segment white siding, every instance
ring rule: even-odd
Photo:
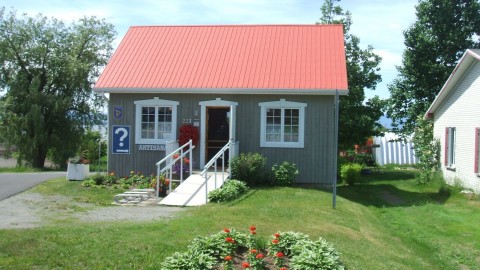
[[[438,109],[434,115],[434,136],[440,140],[441,148],[441,160],[442,170],[445,178],[449,184],[459,183],[466,188],[473,189],[475,192],[480,193],[480,179],[474,171],[475,147],[475,128],[480,126],[480,61],[477,61],[466,71],[464,76],[452,90],[450,95]],[[445,127],[456,127],[455,170],[450,170],[445,167]]]
[[[417,160],[413,150],[413,144],[409,138],[406,142],[397,140],[400,138],[396,134],[388,132],[382,137],[374,137],[374,143],[380,146],[374,150],[375,158],[378,165],[395,164],[416,164]]]

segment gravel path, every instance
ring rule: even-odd
[[[187,208],[159,206],[120,206],[98,207],[93,204],[73,202],[69,197],[60,195],[50,196],[45,196],[37,193],[25,192],[16,195],[4,200],[0,201],[0,229],[12,229],[33,228],[64,220],[78,219],[79,221],[89,223],[93,222],[124,221],[141,221],[156,220],[174,217],[177,213]]]

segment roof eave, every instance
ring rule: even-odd
[[[449,95],[452,90],[461,78],[463,77],[465,73],[470,67],[475,60],[480,61],[480,55],[473,51],[468,49],[464,54],[452,72],[440,91],[437,95],[432,103],[424,115],[425,118],[432,118],[435,112]]]
[[[271,95],[275,94],[296,95],[335,95],[336,90],[338,90],[340,95],[348,95],[348,89],[255,89],[233,88],[92,88],[97,93],[106,93],[129,94],[146,94],[150,93],[159,94],[164,93],[173,94],[171,93],[180,94],[264,94]]]

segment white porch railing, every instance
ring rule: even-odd
[[[208,203],[208,186],[209,170],[213,165],[214,171],[210,173],[214,173],[214,188],[217,189],[218,163],[217,165],[218,161],[221,157],[221,171],[222,183],[228,180],[230,176],[229,174],[225,177],[225,168],[226,170],[225,157],[226,151],[230,150],[229,151],[229,161],[238,154],[238,142],[233,143],[233,140],[230,140],[204,167],[203,172],[202,170],[201,175],[204,179],[205,191],[206,199],[205,203]]]
[[[180,160],[180,169],[179,171],[180,175],[180,179],[175,181],[183,182],[183,168],[184,164],[183,159],[188,153],[189,159],[189,169],[190,175],[192,172],[192,162],[193,164],[192,156],[192,152],[195,147],[192,143],[192,139],[190,141],[181,146],[164,157],[163,159],[156,163],[157,169],[156,194],[157,200],[159,196],[160,180],[160,176],[165,173],[168,177],[169,181],[169,192],[171,191],[172,185],[172,167],[176,162]],[[162,164],[165,166],[162,169]],[[178,154],[178,156],[174,155]]]

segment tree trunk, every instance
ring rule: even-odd
[[[43,169],[44,167],[47,152],[40,148],[37,153],[33,161],[32,162],[32,167],[38,169]]]

